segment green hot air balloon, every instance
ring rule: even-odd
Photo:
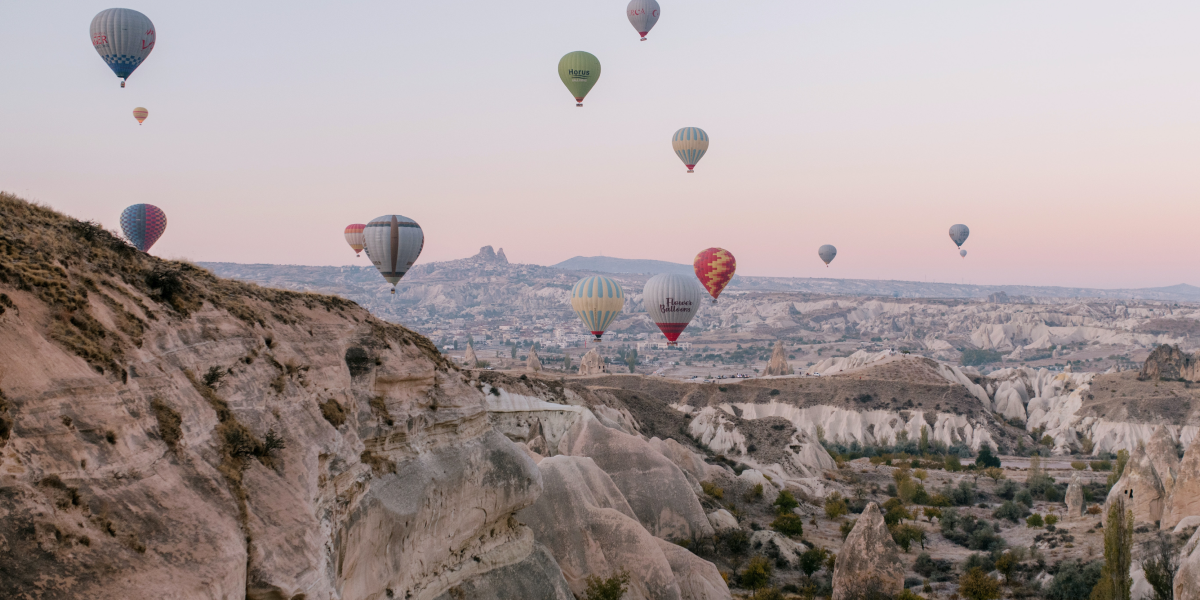
[[[587,52],[575,51],[564,55],[558,64],[558,71],[561,79],[577,102],[577,107],[582,107],[583,100],[599,78],[601,71],[601,65],[595,56]]]

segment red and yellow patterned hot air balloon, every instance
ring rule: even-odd
[[[694,268],[696,276],[712,297],[714,305],[719,295],[734,275],[736,270],[736,259],[729,251],[719,248],[708,248],[697,255],[694,260]]]
[[[364,234],[365,224],[351,224],[346,227],[344,233],[346,241],[356,253],[356,258],[364,247]]]

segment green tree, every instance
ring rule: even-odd
[[[945,470],[953,472],[957,472],[962,470],[962,467],[960,457],[956,454],[948,454],[945,458]]]
[[[628,368],[630,373],[634,373],[636,371],[636,367],[638,363],[638,353],[636,349],[630,349],[625,355],[624,360]]]
[[[564,364],[564,371],[570,371],[571,367],[571,356],[565,353],[563,362]]]
[[[975,465],[980,468],[998,468],[1002,465],[1000,459],[994,456],[991,447],[985,443],[980,449],[977,457],[975,461]]]
[[[1105,560],[1100,579],[1091,593],[1090,600],[1130,600],[1132,580],[1130,574],[1132,550],[1133,515],[1131,510],[1126,510],[1124,500],[1118,497],[1110,507],[1104,533],[1104,556]]]
[[[773,572],[772,562],[760,555],[751,558],[748,562],[746,567],[739,576],[739,581],[743,587],[756,590],[768,586]]]
[[[782,490],[773,504],[780,514],[787,514],[799,506],[799,502],[795,498],[791,492],[787,490]]]
[[[848,521],[843,521],[839,528],[842,537],[844,541],[853,530],[856,524],[856,520],[850,520]]]
[[[825,549],[814,546],[800,555],[800,569],[809,577],[821,569],[827,558],[828,553]]]
[[[512,359],[516,359],[518,351],[517,346],[516,344],[513,344],[510,349],[510,355]]]
[[[973,567],[959,578],[959,594],[969,600],[994,600],[1001,597],[1000,583],[988,576],[981,567]]]
[[[586,587],[583,600],[620,600],[628,589],[630,575],[623,570],[605,579],[592,575],[585,579]]]
[[[795,537],[803,535],[803,519],[797,515],[790,513],[785,513],[777,516],[771,524],[771,528],[783,534],[791,537]]]
[[[1143,544],[1143,556],[1141,563],[1146,579],[1154,591],[1154,600],[1173,600],[1173,582],[1180,565],[1179,560],[1180,556],[1171,543],[1169,538],[1160,533],[1157,539]]]
[[[839,492],[835,492],[825,499],[825,512],[828,519],[835,520],[848,513],[848,506],[845,500]]]
[[[919,449],[920,453],[923,455],[928,452],[930,445],[927,427],[923,425],[920,430]]]

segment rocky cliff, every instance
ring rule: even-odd
[[[222,280],[188,263],[162,261],[140,253],[104,230],[3,194],[0,204],[0,513],[0,596],[12,598],[381,598],[490,597],[570,598],[561,570],[514,515],[538,499],[543,481],[535,462],[489,425],[483,394],[442,358],[427,340],[339,298],[273,290]]]

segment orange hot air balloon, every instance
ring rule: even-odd
[[[365,224],[351,224],[345,228],[344,234],[347,242],[356,253],[356,258],[364,247],[364,234]]]
[[[712,297],[714,305],[719,295],[734,275],[736,270],[736,259],[729,251],[719,248],[709,248],[700,252],[694,259],[694,272],[702,284]]]

